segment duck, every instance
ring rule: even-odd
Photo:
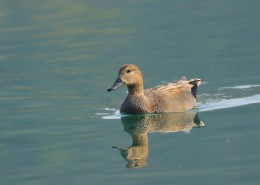
[[[126,85],[128,89],[128,93],[120,108],[120,114],[151,114],[156,113],[179,112],[184,112],[190,110],[194,108],[196,104],[196,99],[197,89],[201,82],[201,79],[195,78],[189,80],[183,79],[180,80],[175,83],[171,83],[164,85],[162,85],[147,89],[144,89],[144,85],[143,78],[140,68],[136,65],[132,64],[125,64],[120,67],[116,80],[112,86],[106,90],[110,92],[110,91],[118,89],[121,86]]]

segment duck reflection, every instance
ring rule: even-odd
[[[141,168],[147,165],[148,153],[148,138],[147,134],[150,133],[162,132],[163,133],[178,132],[182,131],[185,132],[189,132],[194,127],[201,127],[206,126],[200,119],[196,112],[184,112],[182,113],[175,113],[153,114],[131,115],[121,117],[121,121],[123,124],[125,131],[131,135],[132,139],[132,145],[129,147],[112,147],[119,149],[123,158],[127,161],[127,168]]]

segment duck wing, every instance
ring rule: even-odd
[[[146,97],[147,96],[153,97],[155,105],[161,107],[158,109],[165,111],[180,112],[188,110],[194,107],[196,102],[196,97],[197,87],[198,87],[200,83],[200,79],[193,79],[189,80],[181,80],[175,83],[168,84],[145,90]]]
[[[185,92],[191,92],[196,99],[196,97],[197,87],[200,85],[201,81],[200,79],[196,78],[189,80],[179,80],[178,82],[174,83],[170,83],[166,85],[164,85],[158,86],[154,88],[148,89],[146,90],[153,91],[154,93],[165,94],[169,94],[177,96],[182,93]]]

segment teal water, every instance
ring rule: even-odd
[[[122,1],[114,0],[110,1],[56,0],[36,1],[0,0],[0,117],[0,184],[9,185],[105,184],[237,184],[258,185],[260,181],[259,173],[260,169],[260,105],[260,61],[260,22],[259,1],[225,0],[213,1],[153,1]],[[151,115],[140,117],[121,117],[118,112],[120,105],[126,94],[125,87],[109,93],[105,91],[115,80],[118,68],[124,63],[134,63],[142,69],[146,88],[174,81],[185,75],[189,78],[198,77],[204,80],[198,92],[198,101],[196,109],[186,114],[165,114],[158,118]]]

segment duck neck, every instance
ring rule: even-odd
[[[128,88],[128,95],[142,95],[144,92],[143,82],[140,82],[140,83],[132,85],[129,85]]]

